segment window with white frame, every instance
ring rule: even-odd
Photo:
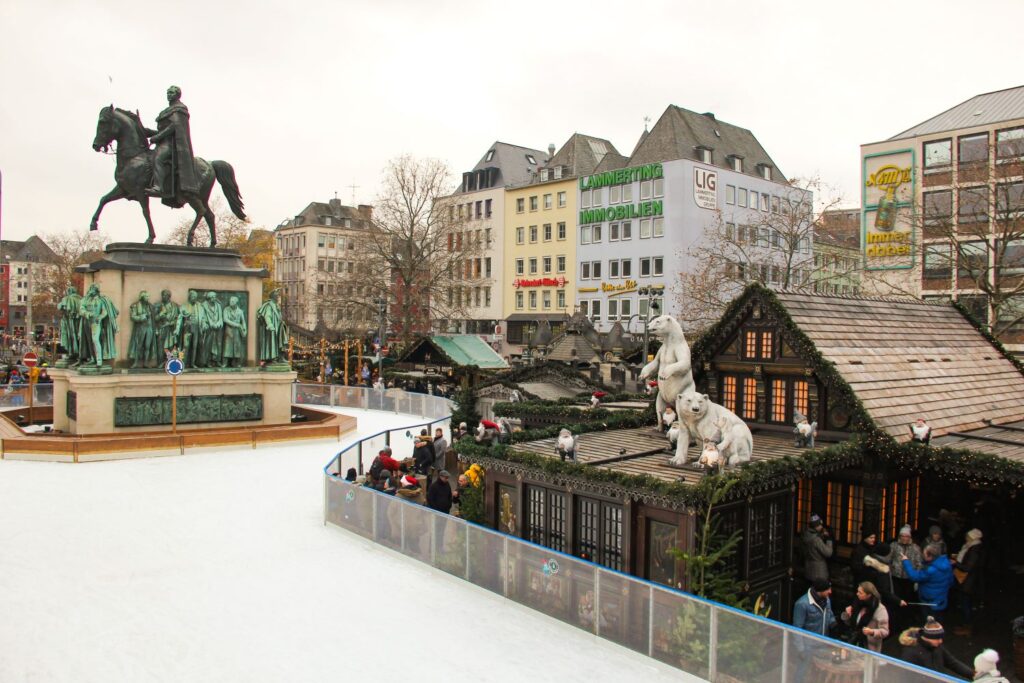
[[[591,275],[591,266],[590,262],[581,262],[580,280],[585,280],[590,279]]]
[[[620,233],[620,237],[622,241],[631,240],[631,221],[623,221],[621,224]]]
[[[743,188],[738,189],[737,205],[740,207],[747,207],[748,203],[748,190]]]
[[[653,257],[653,276],[659,276],[663,275],[663,257],[659,256],[660,257]]]
[[[620,203],[621,199],[621,186],[612,186],[609,190],[609,204],[616,204]]]
[[[557,225],[557,240],[565,240],[567,235],[566,222],[558,222]]]
[[[613,322],[618,320],[618,301],[613,298],[608,300],[608,320]]]
[[[547,242],[552,240],[552,224],[543,224],[543,241]]]
[[[762,193],[761,196],[760,208],[762,212],[768,212],[769,208],[769,195],[765,193]]]
[[[609,262],[609,269],[608,278],[619,278],[619,261],[615,259],[611,259]]]
[[[589,300],[580,300],[578,304],[580,312],[584,317],[589,317]]]
[[[551,290],[544,290],[542,293],[542,308],[548,311],[551,307],[552,300],[551,297]]]
[[[537,309],[537,291],[529,291],[529,309]]]
[[[591,208],[591,193],[590,189],[585,191],[581,192],[580,199],[580,208]]]
[[[621,319],[626,320],[631,316],[631,309],[632,299],[628,298],[620,298],[619,303],[620,313]]]
[[[592,277],[595,279],[601,279],[602,261],[592,261],[591,267]]]
[[[563,255],[561,255],[556,257],[556,264],[557,272],[561,273],[565,272],[566,264],[566,257]]]
[[[591,239],[592,233],[591,226],[586,225],[580,227],[580,244],[585,245],[591,243]]]
[[[602,241],[602,225],[598,224],[592,226],[592,243],[598,243]]]
[[[651,237],[651,219],[640,219],[640,233],[639,235],[640,239],[646,239]]]
[[[619,223],[611,223],[609,226],[609,241],[619,241]]]
[[[630,202],[633,200],[633,188],[632,184],[622,185],[622,194],[621,198],[623,203]]]
[[[538,262],[537,258],[534,257],[529,259],[529,274],[533,275],[537,273],[537,266]]]
[[[543,207],[545,210],[549,210],[553,208],[553,195],[549,193],[543,195]]]
[[[632,277],[632,260],[627,258],[628,259],[620,259],[620,269],[621,277],[626,278]]]
[[[725,198],[726,204],[734,205],[736,200],[736,187],[732,185],[726,185],[726,189]]]
[[[543,273],[547,274],[551,273],[552,263],[552,256],[543,256]]]
[[[515,294],[515,305],[517,309],[523,309],[524,305],[524,292],[518,290]]]
[[[653,180],[653,195],[656,199],[664,196],[664,178],[658,178]]]
[[[640,200],[642,201],[651,199],[652,193],[652,182],[649,180],[640,182]]]
[[[597,299],[591,301],[590,317],[592,321],[597,322],[601,321],[601,300]]]
[[[524,244],[525,240],[525,227],[517,227],[515,232],[516,236],[516,244]]]
[[[652,223],[653,237],[662,237],[664,234],[664,217],[658,217],[653,219]]]
[[[538,196],[529,196],[529,211],[533,212],[538,210]]]
[[[997,161],[1017,160],[1024,156],[1024,127],[1018,127],[1007,129],[996,131],[996,157]]]
[[[603,188],[594,188],[592,191],[592,206],[595,207],[601,206],[603,202]]]
[[[525,209],[525,198],[516,198],[516,213],[523,213]],[[460,207],[461,210],[461,204]]]
[[[538,240],[538,227],[535,225],[529,227],[529,239],[530,243],[536,243]]]
[[[557,203],[559,208],[564,208],[567,204],[567,195],[565,191],[561,191],[557,193]]]
[[[651,277],[651,257],[644,257],[639,259],[639,277]]]
[[[558,290],[556,294],[556,305],[558,309],[564,309],[566,306],[566,299],[564,290]]]

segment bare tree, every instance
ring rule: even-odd
[[[426,333],[439,321],[459,317],[472,302],[473,287],[484,281],[479,258],[483,248],[480,238],[465,230],[464,221],[446,201],[455,184],[448,166],[436,159],[401,156],[389,162],[383,173],[382,188],[374,206],[369,228],[354,243],[353,267],[329,277],[323,295],[317,295],[325,307],[343,311],[339,317],[354,331],[375,330],[380,326],[380,299],[387,300],[387,325],[404,347],[418,333]]]
[[[995,337],[1007,340],[1009,336],[1022,337],[1020,328],[1024,325],[1024,182],[1019,180],[1023,170],[1020,155],[1024,150],[1024,141],[1018,141],[1019,148],[1014,156],[995,146],[990,148],[988,158],[973,165],[960,163],[955,179],[947,186],[938,186],[924,191],[920,203],[912,212],[915,231],[922,236],[922,293],[948,294],[958,299],[983,323],[987,324]],[[1005,162],[999,161],[990,172],[988,159],[1001,157],[1011,157]]]
[[[749,207],[726,216],[720,209],[706,228],[703,237],[686,252],[694,266],[691,271],[681,273],[680,305],[684,318],[694,328],[702,328],[716,321],[727,304],[750,282],[759,282],[770,287],[794,291],[814,291],[822,289],[824,284],[847,279],[859,269],[859,263],[852,259],[825,261],[813,248],[816,234],[823,230],[822,215],[841,205],[840,197],[817,178],[792,181],[779,192],[771,195],[750,192]]]

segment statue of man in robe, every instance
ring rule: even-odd
[[[244,363],[246,350],[247,325],[245,313],[239,306],[239,300],[237,296],[230,296],[228,305],[223,311],[224,334],[222,356],[222,367],[238,367]]]
[[[198,301],[198,292],[194,290],[189,290],[187,301],[179,307],[179,317],[175,333],[186,368],[193,368],[198,367],[197,360],[198,343],[201,335],[201,322],[203,318],[202,304]]]
[[[98,367],[102,367],[105,360],[113,360],[116,356],[115,336],[118,330],[117,317],[119,312],[110,299],[100,293],[100,287],[94,283],[88,288],[86,296],[82,298],[79,309],[83,330],[81,341],[80,361],[94,364]]]
[[[129,311],[133,325],[128,350],[128,357],[132,362],[131,369],[143,367],[151,368],[156,366],[157,357],[156,338],[156,330],[154,324],[154,306],[150,303],[148,291],[141,291],[136,302],[131,304]]]
[[[215,291],[207,291],[204,301],[200,304],[202,311],[202,318],[200,322],[201,332],[198,344],[197,355],[197,366],[212,368],[219,366],[222,354],[223,330],[223,308]]]
[[[270,294],[270,298],[261,305],[257,312],[257,353],[260,361],[270,363],[283,363],[288,361],[283,357],[287,348],[289,335],[287,325],[284,320],[278,301],[280,297],[280,289],[275,289]]]
[[[165,353],[177,347],[178,343],[177,330],[181,313],[179,305],[172,301],[170,290],[164,289],[161,293],[161,302],[155,306],[156,311],[155,316],[158,349]]]
[[[71,363],[76,362],[79,358],[81,343],[81,327],[80,312],[81,298],[78,294],[75,286],[69,286],[66,291],[65,297],[59,302],[57,307],[61,314],[59,330],[60,336],[60,344],[65,350],[67,354],[67,360]]]

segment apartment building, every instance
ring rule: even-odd
[[[862,186],[861,245],[865,268],[864,288],[867,293],[914,295],[929,299],[956,299],[1015,352],[1024,349],[1024,133],[1024,85],[975,96],[883,141],[861,145]]]
[[[508,188],[505,199],[505,226],[503,307],[507,331],[503,353],[512,356],[521,355],[541,319],[548,321],[556,335],[574,311],[576,302],[577,178],[592,173],[607,155],[621,156],[609,140],[575,133],[556,152],[553,144],[549,146],[549,159],[528,183]]]

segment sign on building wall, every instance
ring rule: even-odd
[[[694,167],[694,173],[693,194],[695,203],[701,208],[713,210],[717,208],[717,172],[712,170],[699,167]]]
[[[864,156],[862,171],[862,238],[861,243],[865,269],[870,270],[888,270],[913,268],[914,262],[913,202],[915,195],[915,179],[914,152],[911,148]]]

